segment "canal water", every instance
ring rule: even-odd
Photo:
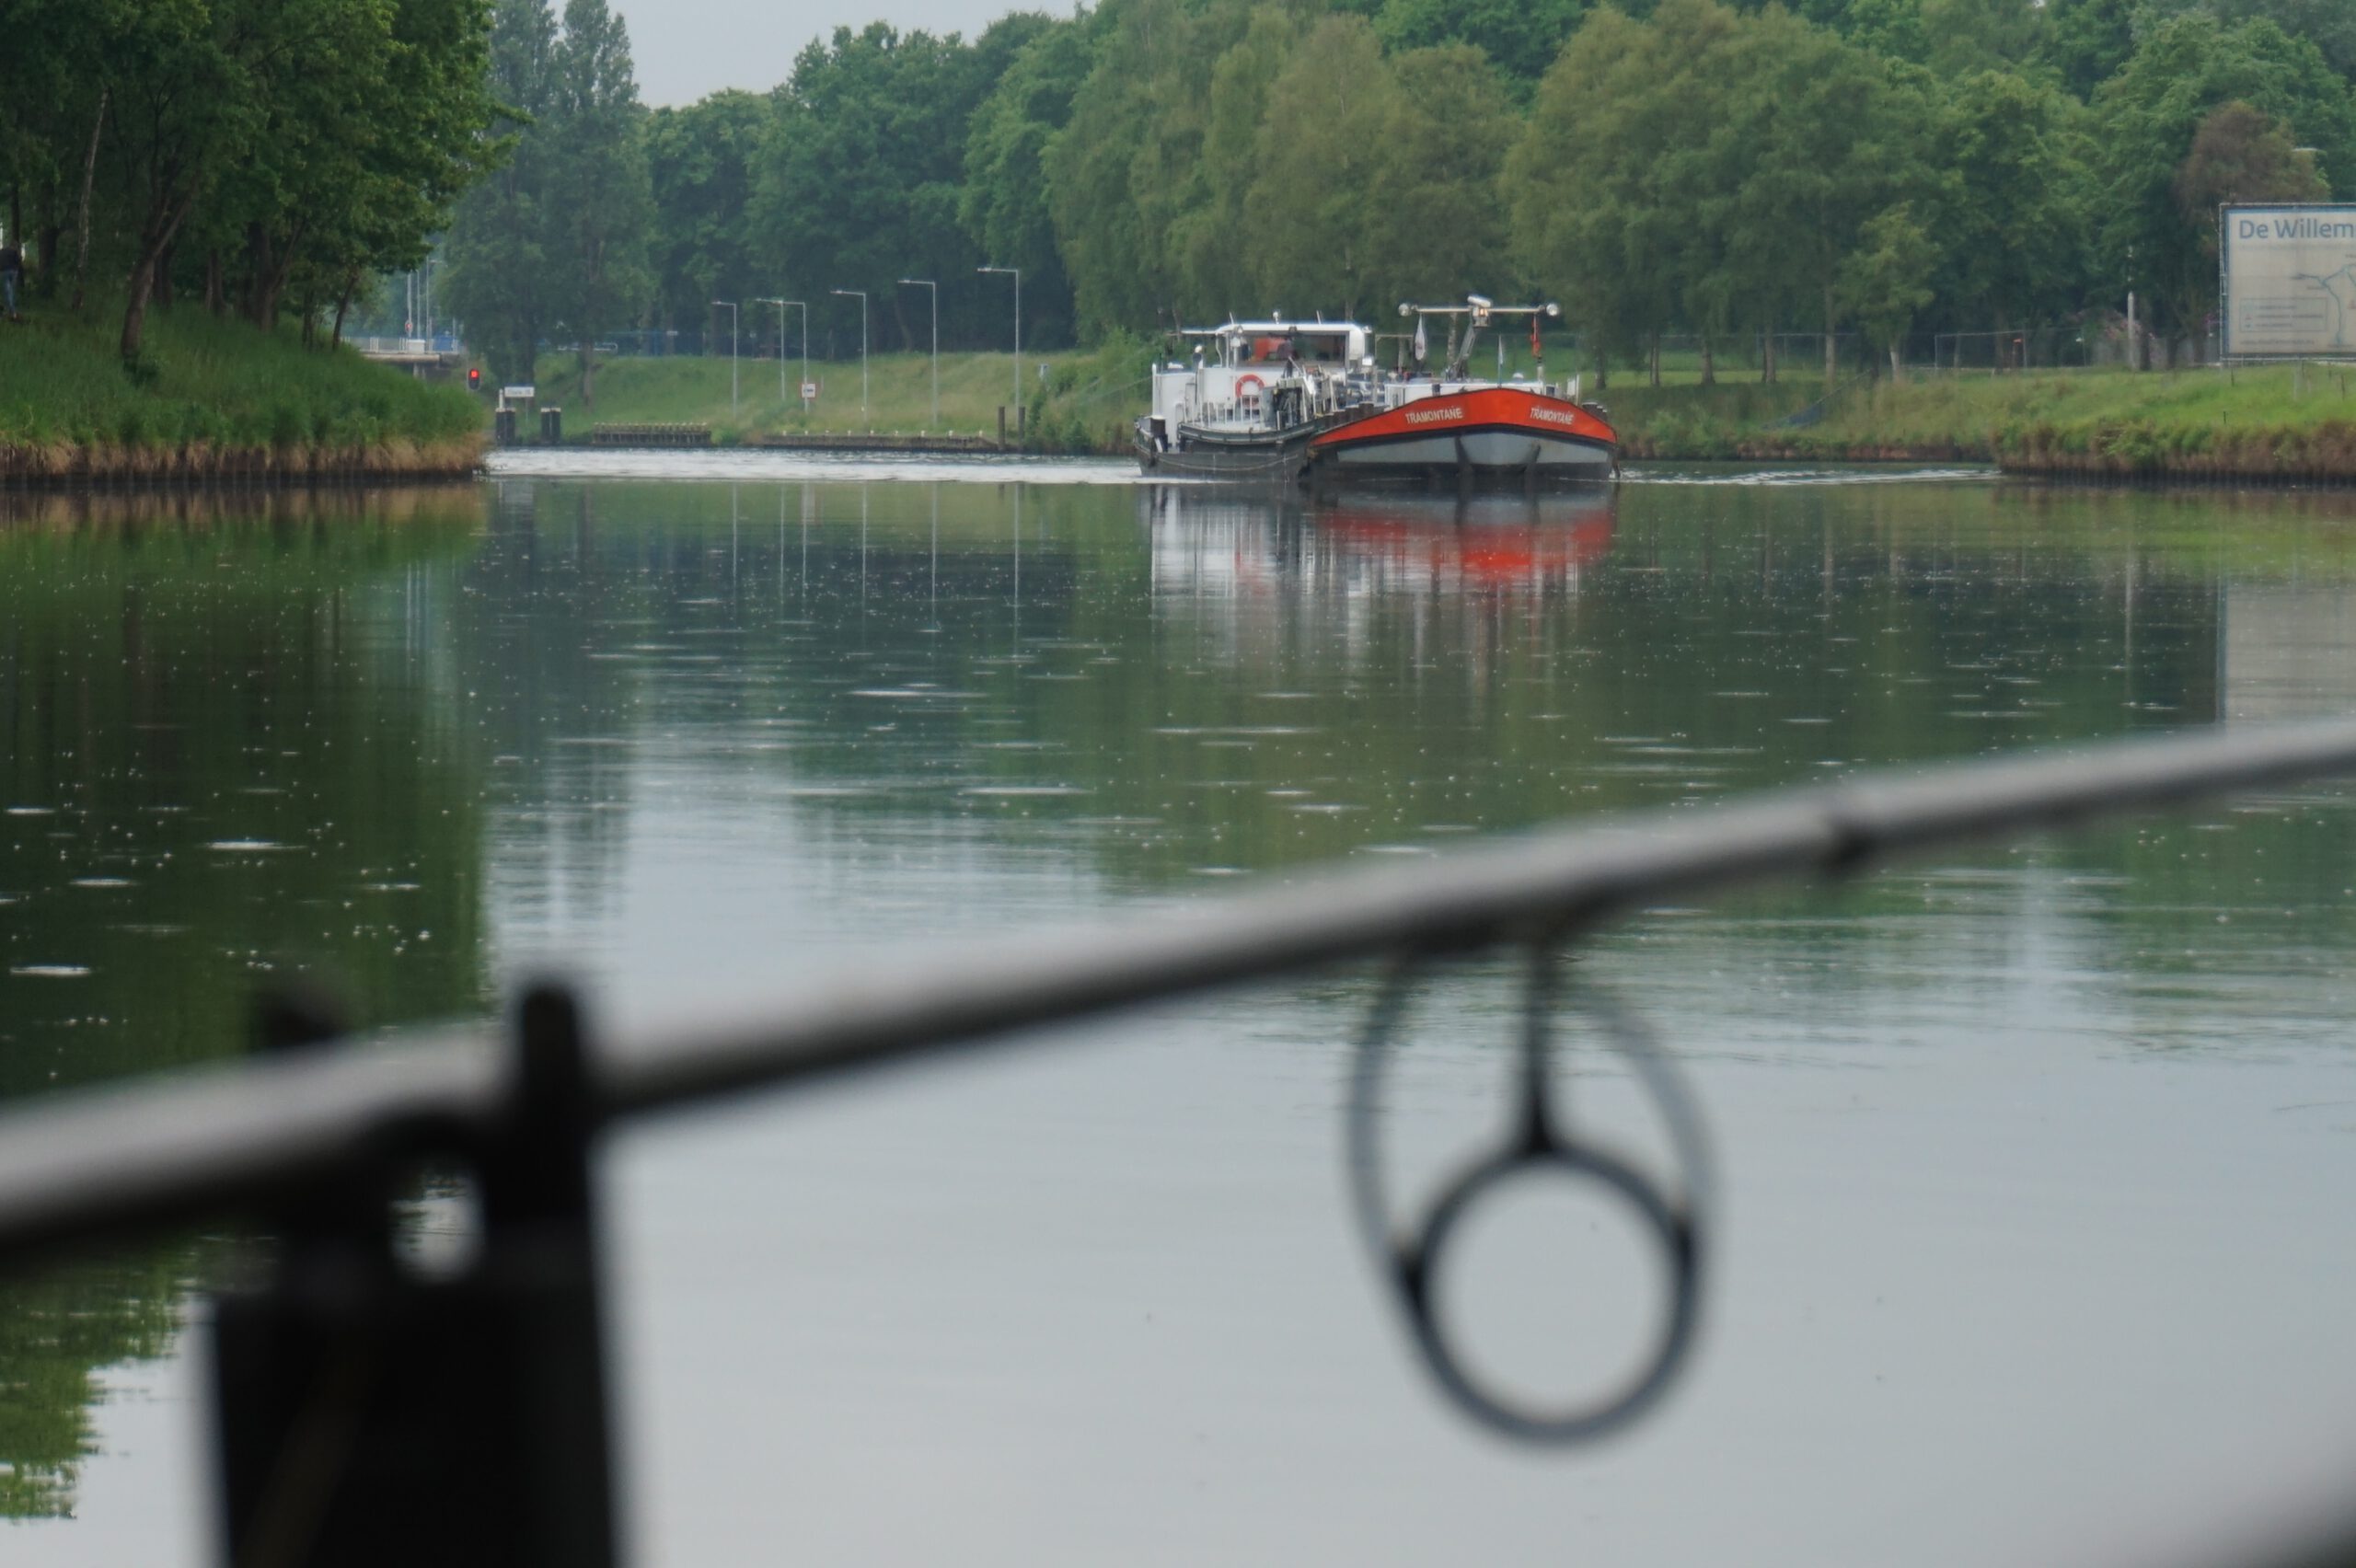
[[[576,975],[604,1017],[644,1021],[861,972],[919,974],[944,943],[1057,934],[1352,859],[1411,867],[1483,834],[1623,807],[1700,810],[1737,790],[2044,744],[2356,709],[2356,500],[2034,488],[1977,474],[1667,470],[1580,499],[1283,505],[1138,484],[1096,465],[918,465],[679,455],[564,475],[511,469],[471,490],[244,501],[0,497],[0,1093],[10,1099],[236,1053],[251,988],[297,971],[328,978],[364,1026],[494,1012],[521,975]],[[1353,1232],[1340,1147],[1347,1067],[1373,982],[1348,973],[1176,1006],[986,1057],[653,1123],[615,1136],[604,1165],[631,1539],[640,1562],[1231,1563],[2109,1562],[2171,1556],[2333,1493],[2356,1447],[2355,811],[2325,785],[1634,917],[1600,935],[1574,967],[1674,1051],[1711,1129],[1719,1239],[1697,1355],[1648,1421],[1592,1449],[1529,1452],[1464,1424],[1419,1372]],[[194,1296],[224,1248],[200,1237],[0,1286],[0,1539],[11,1564],[198,1563],[211,1526]],[[1577,1391],[1627,1363],[1664,1286],[1623,1216],[1573,1193],[1529,1191],[1473,1224],[1449,1300],[1483,1374],[1530,1390]],[[1516,981],[1502,962],[1438,975],[1406,1018],[1389,1095],[1394,1189],[1422,1194],[1504,1123]],[[1660,1152],[1610,1053],[1567,1020],[1559,1088],[1648,1159]]]

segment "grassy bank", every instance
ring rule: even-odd
[[[781,368],[775,359],[741,359],[733,368],[724,356],[621,357],[601,362],[595,374],[595,405],[584,398],[576,354],[544,355],[535,379],[541,405],[562,407],[567,440],[586,442],[596,424],[708,424],[722,445],[753,443],[776,434],[950,434],[997,438],[999,409],[1005,409],[1010,440],[1016,426],[1016,372],[1011,352],[941,354],[939,363],[939,420],[933,418],[933,365],[927,354],[876,354],[869,361],[863,394],[860,361],[810,363],[809,373],[820,392],[806,414],[799,395],[801,361],[790,358]],[[1119,346],[1091,352],[1033,352],[1023,356],[1022,386],[1024,444],[1034,450],[1091,450],[1103,444],[1099,424],[1125,432],[1144,396],[1142,352]]]
[[[2356,479],[2356,367],[2284,366],[2238,370],[1910,373],[1904,381],[1856,378],[1821,406],[1822,381],[1803,370],[1772,385],[1731,375],[1714,385],[1647,385],[1623,373],[1601,393],[1634,459],[1995,461],[2015,471],[2091,476]],[[875,355],[862,411],[858,361],[812,363],[821,395],[806,416],[798,398],[799,362],[789,361],[782,399],[775,360],[740,361],[737,402],[731,408],[729,362],[707,358],[617,358],[599,366],[595,411],[583,407],[574,356],[545,357],[537,378],[542,401],[564,407],[567,439],[585,443],[596,423],[705,423],[722,444],[756,442],[773,434],[941,433],[997,437],[999,410],[1014,396],[1009,354],[943,354],[940,367],[940,422],[930,421],[931,367],[926,355]],[[1094,351],[1025,356],[1023,446],[1030,451],[1123,453],[1146,395],[1147,349],[1127,341]]]
[[[1820,420],[1797,428],[1776,422],[1807,408],[1822,391],[1814,380],[1651,388],[1614,386],[1606,395],[1632,456],[1663,458],[1990,460],[2019,472],[2095,476],[2274,478],[2356,478],[2356,369],[2308,365],[2135,373],[2120,370],[1937,374],[1854,383],[1824,405]]]
[[[186,306],[152,315],[141,363],[126,371],[116,351],[119,317],[97,307],[80,317],[31,310],[22,323],[0,325],[0,481],[138,478],[145,479],[426,478],[472,472],[484,447],[480,407],[460,388],[420,383],[352,352],[306,350],[293,330],[270,332]]]

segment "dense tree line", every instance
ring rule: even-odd
[[[2167,334],[2198,333],[2216,308],[2213,212],[2220,200],[2356,196],[2356,6],[2337,0],[1108,0],[1062,17],[1015,12],[969,40],[873,25],[812,42],[772,89],[649,110],[638,101],[624,29],[602,1],[370,0],[10,0],[0,73],[0,212],[51,295],[120,291],[125,352],[135,357],[147,306],[189,294],[258,320],[328,324],[383,271],[414,266],[445,233],[445,298],[501,374],[525,375],[537,350],[642,329],[724,333],[730,300],[748,338],[778,330],[769,297],[803,299],[821,353],[855,347],[862,290],[877,347],[922,347],[931,300],[902,279],[937,280],[943,343],[980,349],[1008,341],[1009,282],[982,265],[1022,269],[1025,340],[1041,348],[1261,310],[1381,317],[1400,298],[1481,293],[1556,296],[1594,349],[1641,364],[1668,332],[1698,334],[1708,353],[1773,332],[1992,330],[2113,313],[2131,287]]]
[[[87,297],[121,302],[122,355],[136,367],[149,308],[186,295],[271,327],[283,316],[340,326],[344,309],[384,271],[419,263],[458,194],[497,157],[486,71],[490,0],[9,0],[0,16],[0,221],[25,255],[35,291],[81,309]]]
[[[1995,330],[2114,312],[2133,287],[2164,333],[2197,334],[2216,307],[2213,211],[2219,201],[2356,197],[2356,6],[2331,0],[1106,0],[1065,18],[1012,14],[970,41],[874,26],[811,44],[769,95],[732,92],[643,117],[656,233],[642,321],[678,329],[709,329],[711,300],[785,294],[811,300],[814,329],[854,343],[856,310],[829,289],[868,289],[881,346],[921,347],[924,301],[895,280],[940,278],[944,341],[977,348],[1005,341],[1003,282],[974,275],[982,261],[1024,269],[1025,339],[1042,346],[1263,310],[1380,317],[1403,297],[1546,293],[1616,361],[1641,363],[1663,333],[1699,334],[1706,350],[1765,332],[1856,330],[1883,344],[1927,329]]]
[[[638,98],[626,30],[603,0],[568,0],[561,24],[544,0],[496,0],[491,30],[488,85],[499,107],[498,131],[509,152],[501,167],[464,197],[447,236],[445,301],[466,326],[470,346],[508,380],[528,380],[540,344],[553,338],[573,338],[593,348],[596,334],[636,321],[654,283],[650,259],[661,227],[652,194],[645,115]],[[584,370],[594,375],[595,354],[584,352]]]

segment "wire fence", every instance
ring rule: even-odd
[[[1981,374],[2127,367],[2136,359],[2131,344],[2140,346],[2142,367],[2154,370],[2222,365],[2225,362],[2220,334],[2166,335],[2139,326],[2131,339],[2123,317],[2112,314],[2075,321],[1985,330],[1934,330],[1911,333],[1900,342],[1897,363],[1908,374]],[[1738,333],[1713,339],[1692,333],[1661,334],[1654,342],[1614,356],[1605,370],[1608,379],[1626,384],[1689,385],[1709,380],[1822,378],[1829,364],[1825,332]],[[608,332],[593,340],[598,354],[614,357],[713,357],[768,362],[799,362],[805,356],[799,332],[789,331],[781,346],[774,330],[755,330],[749,322],[732,342],[729,333],[677,329],[637,329]],[[1842,380],[1858,369],[1888,367],[1889,354],[1854,329],[1831,334],[1830,368]],[[445,331],[433,338],[353,337],[345,340],[373,352],[459,353],[467,351],[461,336]],[[1568,331],[1550,338],[1546,356],[1557,365],[1575,363],[1592,378],[1598,368],[1585,334]],[[807,358],[814,363],[856,360],[858,347],[821,333],[809,340]],[[1509,371],[1532,368],[1526,340],[1508,333],[1501,360]],[[579,341],[549,340],[539,345],[543,352],[577,352]],[[1476,374],[1488,354],[1475,352]]]
[[[2209,366],[2222,363],[2222,343],[2215,332],[2169,336],[2139,326],[2131,334],[2123,317],[2101,317],[2082,322],[1986,331],[1941,332],[1929,335],[1927,358],[1922,338],[1911,339],[1901,360],[1910,370],[2002,372],[2075,368],[2127,368],[2135,363],[2139,347],[2143,369],[2159,369]]]
[[[2131,335],[2123,316],[2101,315],[2071,321],[1986,330],[1927,330],[1907,334],[1897,346],[1896,365],[1906,374],[1983,374],[2128,367],[2138,358],[2146,370],[2222,365],[2222,343],[2216,332],[2168,336],[2139,324]],[[1851,329],[1830,335],[1820,332],[1747,333],[1707,339],[1696,334],[1666,334],[1629,353],[1615,355],[1607,368],[1611,378],[1640,384],[1687,385],[1704,380],[1822,378],[1828,368],[1842,380],[1856,372],[1887,373],[1892,363],[1887,347],[1869,343],[1863,334]],[[1596,365],[1580,334],[1568,334],[1572,351],[1591,375]]]

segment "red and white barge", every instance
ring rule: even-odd
[[[1618,442],[1604,410],[1542,383],[1455,385],[1405,382],[1388,388],[1398,401],[1317,434],[1309,443],[1309,473],[1313,481],[1420,483],[1432,487],[1511,483],[1530,485],[1611,480],[1618,472]]]
[[[1377,369],[1369,329],[1350,323],[1240,322],[1184,335],[1195,341],[1192,363],[1173,361],[1154,371],[1151,410],[1137,421],[1137,449],[1142,471],[1156,477],[1245,480],[1265,484],[1420,484],[1434,489],[1609,481],[1618,473],[1618,441],[1604,408],[1581,400],[1576,377],[1565,385],[1504,375],[1484,381],[1467,374],[1472,343],[1497,317],[1530,317],[1532,348],[1539,347],[1538,318],[1559,314],[1556,306],[1499,307],[1476,295],[1464,306],[1400,307],[1416,319],[1415,371]],[[1427,356],[1427,317],[1448,320],[1448,342],[1437,375],[1420,368]]]

